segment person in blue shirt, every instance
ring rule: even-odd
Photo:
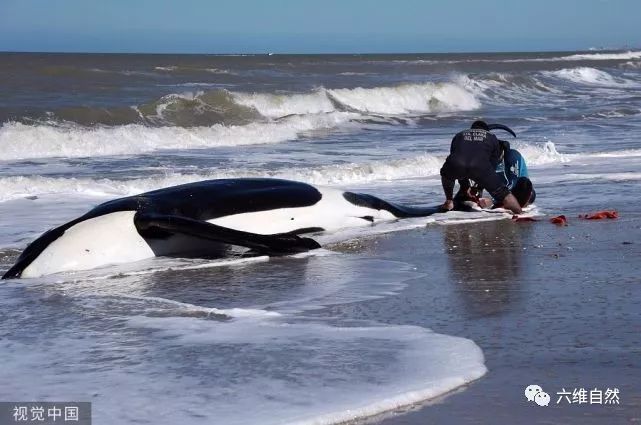
[[[503,152],[502,159],[498,164],[495,171],[501,180],[515,197],[522,208],[534,202],[536,194],[529,176],[526,162],[523,156],[516,149],[512,149],[508,142],[500,140]],[[501,203],[494,199],[484,198],[480,198],[483,189],[477,186],[476,191],[479,197],[479,204],[483,207],[502,207]]]

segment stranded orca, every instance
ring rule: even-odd
[[[261,178],[210,180],[166,188],[103,203],[82,216],[59,227],[49,230],[29,245],[18,259],[15,265],[4,274],[3,278],[36,277],[64,271],[84,270],[111,264],[131,262],[157,256],[217,258],[228,255],[235,250],[264,255],[282,255],[302,252],[321,247],[315,240],[299,235],[348,227],[368,225],[378,221],[398,218],[427,216],[440,211],[439,207],[425,208],[408,207],[388,202],[370,195],[348,192],[327,188],[317,188],[307,184],[293,181]]]

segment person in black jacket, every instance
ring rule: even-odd
[[[497,137],[491,133],[487,124],[483,121],[475,121],[469,130],[462,131],[456,134],[452,141],[449,155],[440,171],[442,184],[446,200],[442,206],[444,210],[450,211],[454,206],[453,202],[455,181],[458,180],[461,187],[460,192],[466,191],[470,186],[469,178],[473,180],[481,187],[485,188],[496,202],[502,203],[502,206],[516,214],[522,214],[521,207],[515,197],[511,194],[509,189],[496,173],[497,166],[501,160],[502,152],[502,147]]]

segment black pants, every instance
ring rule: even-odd
[[[525,177],[519,177],[516,181],[511,191],[519,203],[521,207],[533,203],[536,197],[536,192],[534,191],[532,183],[529,178]]]
[[[478,161],[473,159],[449,155],[440,171],[441,176],[450,180],[459,180],[462,187],[468,179],[472,179],[481,187],[485,188],[497,202],[501,202],[510,192],[506,185],[502,182],[500,177],[496,173],[494,167],[488,162]]]

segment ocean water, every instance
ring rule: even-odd
[[[392,201],[428,206],[443,202],[438,173],[452,136],[478,118],[509,125],[519,136],[511,142],[526,158],[537,193],[537,214],[573,214],[600,207],[636,211],[641,164],[641,51],[505,54],[274,56],[0,54],[0,271],[6,270],[34,237],[106,200],[167,186],[206,179],[253,176],[278,177],[366,192]],[[430,281],[400,255],[382,259],[358,248],[390,232],[406,232],[464,221],[501,219],[505,215],[480,213],[472,215],[448,214],[322,235],[326,250],[294,257],[212,261],[161,259],[79,273],[3,283],[0,287],[0,382],[0,400],[92,400],[96,423],[332,423],[367,416],[439,396],[481,378],[486,372],[483,352],[472,340],[440,334],[400,316],[392,323],[361,315],[361,306],[394,298],[417,278]]]

